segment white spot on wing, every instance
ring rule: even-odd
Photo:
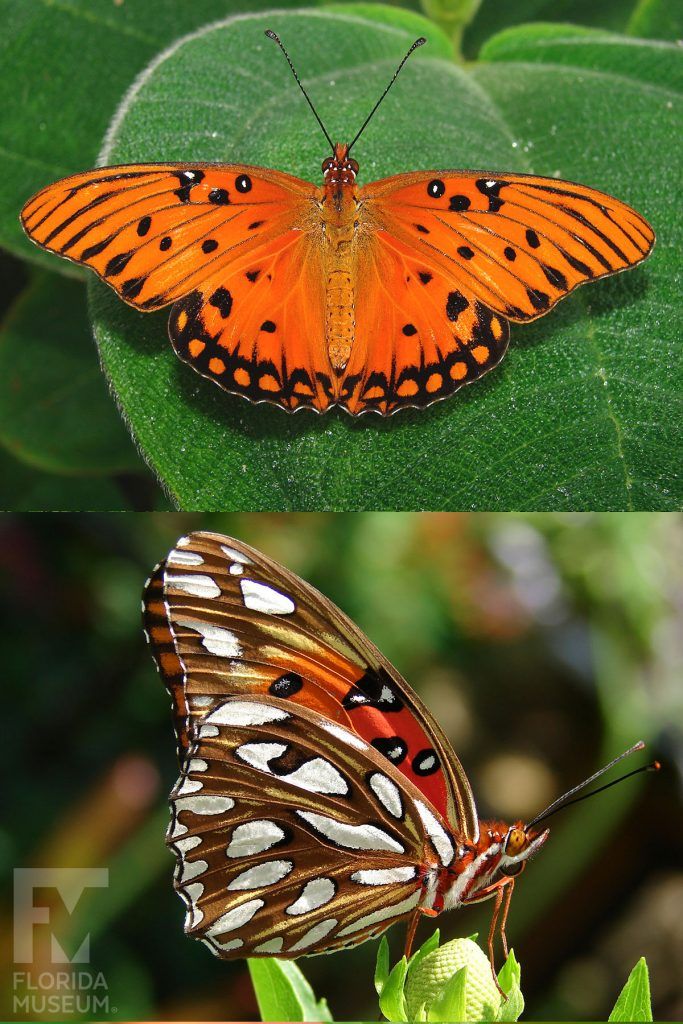
[[[381,869],[367,869],[357,871],[350,875],[351,881],[361,884],[374,886],[409,881],[416,877],[417,873],[417,868],[410,866]]]
[[[197,906],[198,902],[204,891],[204,885],[199,882],[193,882],[183,888],[183,892],[189,902],[190,911],[187,916],[185,923],[185,928],[188,929],[193,927],[200,923],[204,916],[203,911]]]
[[[192,779],[185,777],[176,792],[175,796],[183,796],[200,791],[203,787],[203,782],[200,780]]]
[[[283,945],[283,937],[278,937],[269,940],[255,947],[253,951],[256,953],[278,953],[282,951]]]
[[[190,629],[202,635],[202,644],[206,650],[219,657],[230,658],[239,658],[244,651],[237,637],[229,630],[206,621],[187,618],[175,620],[174,625]]]
[[[335,795],[348,795],[349,788],[344,778],[330,762],[322,758],[318,757],[310,760],[289,774],[280,777],[293,785],[315,793]]]
[[[228,952],[242,947],[244,944],[243,940],[238,938],[234,938],[224,943],[216,942],[216,940],[213,940],[218,948],[224,951]]]
[[[221,548],[226,557],[233,562],[244,564],[252,564],[251,560],[243,553],[233,548],[220,544]]]
[[[228,890],[247,890],[274,884],[287,876],[294,869],[294,862],[286,860],[274,860],[260,863],[246,870],[235,877],[227,886]]]
[[[305,884],[299,897],[290,905],[286,909],[286,913],[292,915],[301,915],[323,906],[335,896],[335,886],[331,878],[321,877],[309,881]]]
[[[419,800],[415,800],[415,807],[443,865],[448,866],[452,861],[454,854],[454,849],[450,838],[436,818],[426,805]]]
[[[180,853],[184,854],[200,845],[202,841],[200,836],[194,835],[180,839],[174,844]]]
[[[286,595],[263,583],[248,579],[241,579],[240,586],[245,606],[252,610],[268,614],[285,615],[293,613],[296,607],[294,601]]]
[[[368,744],[359,737],[345,728],[334,723],[325,721],[320,723],[321,727],[341,741],[360,750],[364,750],[368,749]]]
[[[167,564],[186,566],[194,566],[203,564],[203,558],[199,553],[174,549],[167,557]]]
[[[224,813],[232,809],[235,805],[235,800],[229,796],[209,795],[204,795],[200,796],[191,796],[175,801],[176,814],[184,810],[189,810],[198,815],[210,815]]]
[[[320,833],[337,845],[352,849],[385,850],[401,853],[406,852],[401,844],[381,829],[373,825],[366,825],[354,826],[314,812],[297,810],[296,814]]]
[[[284,830],[274,822],[269,820],[257,819],[238,825],[234,830],[229,844],[226,850],[226,855],[231,858],[243,857],[258,853],[264,852],[286,837]]]
[[[335,919],[327,919],[320,922],[308,931],[295,943],[290,948],[287,952],[296,952],[307,948],[317,943],[334,929],[339,922]]]
[[[208,868],[208,862],[200,859],[192,862],[187,861],[183,861],[182,865],[182,869],[178,880],[179,884],[183,884],[204,873]]]
[[[394,817],[398,819],[402,818],[403,814],[403,804],[398,786],[384,774],[379,772],[374,772],[369,779],[369,784],[374,794],[385,809]]]
[[[185,547],[190,545],[191,541],[190,536],[182,536],[176,543],[176,548],[180,548]]]
[[[199,738],[217,737],[219,734],[219,729],[214,725],[201,723],[198,734]]]
[[[187,770],[190,772],[204,772],[208,770],[208,763],[204,760],[200,758],[192,758],[188,764]]]
[[[234,930],[249,922],[254,916],[264,905],[264,900],[256,898],[231,909],[219,917],[210,928],[206,929],[206,936],[213,937]]]
[[[240,575],[243,573],[244,569],[243,565],[239,563],[233,563],[229,568],[229,573],[232,575]]]
[[[338,934],[341,936],[351,934],[364,929],[376,923],[381,922],[394,917],[398,917],[404,915],[415,907],[419,901],[421,893],[419,889],[404,900],[396,904],[386,906],[365,916],[360,918],[349,925],[341,929]]]
[[[216,583],[211,577],[199,574],[185,575],[172,575],[165,573],[164,581],[166,585],[185,592],[196,597],[210,599],[214,599],[220,596],[221,591]]]
[[[287,749],[287,745],[280,743],[255,742],[242,745],[235,749],[235,754],[243,761],[260,770],[272,774],[271,770],[268,763],[269,761],[282,755]]]
[[[266,704],[248,701],[230,701],[220,705],[205,718],[205,722],[236,727],[261,725],[290,718],[289,713]]]

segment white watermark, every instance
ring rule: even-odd
[[[31,1018],[46,1015],[102,1017],[112,1012],[106,980],[102,972],[81,965],[90,965],[90,936],[89,932],[74,934],[73,919],[78,904],[87,889],[108,887],[108,870],[97,868],[21,868],[14,871],[14,961],[16,968],[13,975],[13,1010],[16,1015]],[[68,949],[63,948],[66,936]]]

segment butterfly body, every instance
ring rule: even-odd
[[[171,796],[172,820],[166,840],[176,856],[175,885],[187,908],[185,929],[222,957],[274,955],[289,957],[335,950],[370,939],[397,920],[410,918],[412,931],[420,918],[488,898],[510,898],[516,874],[549,836],[516,825],[479,821],[466,774],[438,725],[409,686],[351,620],[321,594],[263,554],[233,538],[201,532],[182,538],[147,581],[144,622],[157,664],[173,700],[181,773]]]

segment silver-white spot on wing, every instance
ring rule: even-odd
[[[401,916],[415,908],[419,901],[421,893],[418,888],[418,890],[402,901],[396,904],[386,906],[365,916],[360,918],[339,931],[340,936],[351,934],[364,929],[376,923],[384,921],[391,918]]]
[[[283,947],[283,937],[276,937],[254,947],[253,952],[257,953],[274,954],[281,952]]]
[[[194,927],[201,922],[204,916],[203,912],[198,906],[198,902],[204,891],[204,885],[199,882],[192,882],[188,885],[186,885],[182,891],[187,899],[188,905],[188,913],[186,917],[185,924],[186,931]]]
[[[240,948],[244,945],[244,941],[238,938],[234,938],[224,943],[218,942],[215,939],[211,941],[220,949],[227,952]]]
[[[198,552],[182,551],[176,548],[168,555],[166,560],[168,564],[184,566],[195,566],[203,564],[203,558]]]
[[[246,870],[235,877],[226,887],[230,890],[247,890],[274,884],[286,877],[294,868],[294,862],[286,860],[274,860],[260,863]]]
[[[259,910],[265,905],[265,901],[259,898],[255,898],[229,910],[218,918],[211,927],[206,930],[206,935],[210,937],[214,937],[236,929],[251,921],[255,914]]]
[[[240,579],[240,586],[244,603],[248,609],[267,614],[282,615],[292,614],[296,609],[295,603],[290,597],[263,583],[248,579]]]
[[[448,866],[453,859],[454,853],[454,847],[448,835],[434,815],[425,804],[418,800],[415,800],[415,807],[428,835],[432,842],[441,861],[444,866]]]
[[[236,826],[226,850],[226,855],[231,858],[245,857],[266,851],[284,839],[286,834],[283,829],[273,821],[260,819],[256,819]]]
[[[182,548],[190,545],[192,539],[188,536],[182,536],[176,543],[176,548]]]
[[[296,814],[310,825],[315,830],[337,845],[351,849],[382,850],[389,850],[393,852],[404,853],[404,847],[396,840],[378,827],[369,824],[356,826],[345,823],[324,815],[308,811],[296,810]]]
[[[417,868],[412,866],[399,866],[399,867],[380,869],[369,869],[359,870],[351,874],[350,879],[355,883],[373,886],[391,884],[413,880],[417,875]]]
[[[185,796],[197,792],[203,788],[203,781],[196,779],[191,779],[185,776],[180,786],[176,791],[176,797]]]
[[[204,860],[200,859],[195,861],[183,861],[178,879],[179,884],[183,884],[204,873],[208,868],[208,862]]]
[[[202,644],[206,650],[218,657],[229,658],[239,658],[243,654],[243,649],[237,637],[229,630],[209,622],[190,618],[175,619],[173,625],[193,630],[202,636]]]
[[[210,599],[214,599],[220,596],[221,592],[215,581],[211,577],[199,574],[185,575],[172,575],[166,572],[164,575],[164,581],[165,585],[175,588],[196,597]]]
[[[343,727],[331,722],[320,722],[321,727],[341,741],[360,750],[364,750],[368,749],[368,744],[358,736]]]
[[[286,914],[297,915],[305,914],[326,904],[334,897],[336,890],[335,884],[330,878],[321,877],[309,881],[305,884],[298,898],[286,908]]]
[[[220,546],[223,552],[230,561],[243,564],[252,564],[251,560],[246,555],[239,551],[230,547],[221,544]]]
[[[198,735],[201,738],[211,738],[219,736],[219,730],[217,726],[210,724],[201,723],[199,728]]]
[[[316,757],[305,763],[291,773],[280,776],[283,780],[299,788],[316,793],[332,795],[348,795],[349,787],[346,781],[337,769],[326,759]]]
[[[200,796],[191,796],[174,801],[175,809],[177,814],[184,810],[188,810],[198,815],[211,815],[224,813],[232,809],[235,805],[235,800],[229,796],[211,795],[202,795]]]
[[[192,758],[189,762],[187,768],[187,772],[204,772],[208,770],[208,763],[204,759],[198,758]]]
[[[272,774],[271,770],[268,763],[271,760],[281,756],[287,749],[287,745],[282,743],[255,742],[243,744],[235,749],[235,755],[246,763],[259,770]]]
[[[295,943],[290,948],[287,952],[297,952],[316,944],[336,927],[339,922],[335,919],[327,919],[318,923],[308,931]]]
[[[221,704],[203,719],[207,723],[239,727],[261,725],[284,720],[290,717],[289,713],[280,709],[265,704],[249,701],[232,701]]]
[[[392,780],[382,773],[378,772],[374,772],[369,779],[369,784],[373,792],[383,807],[395,818],[400,819],[403,817],[404,810],[399,788]]]

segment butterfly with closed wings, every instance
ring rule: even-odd
[[[175,886],[186,906],[185,930],[221,957],[277,956],[289,958],[343,949],[378,935],[397,920],[409,919],[408,951],[420,917],[495,898],[489,941],[490,962],[497,927],[502,936],[516,876],[546,841],[549,830],[536,827],[605,769],[568,793],[527,824],[479,820],[467,775],[440,727],[405,680],[349,618],[311,586],[251,546],[219,534],[198,531],[180,540],[147,581],[144,602],[145,628],[158,668],[172,699],[181,773],[171,796],[172,818],[166,839],[176,858]]]
[[[265,33],[279,44],[333,152],[323,162],[321,188],[284,172],[240,164],[148,163],[108,167],[73,175],[44,188],[26,203],[20,216],[27,235],[45,249],[90,267],[137,310],[154,311],[170,305],[169,335],[178,356],[227,391],[293,411],[308,408],[321,413],[336,405],[354,415],[370,412],[386,415],[407,407],[426,407],[482,376],[500,362],[507,348],[510,322],[527,322],[543,315],[578,285],[633,267],[649,255],[655,236],[646,220],[623,202],[586,186],[534,175],[457,170],[408,172],[358,187],[359,165],[349,154],[411,53],[426,40],[416,40],[351,143],[334,143],[309,99],[276,33]]]

